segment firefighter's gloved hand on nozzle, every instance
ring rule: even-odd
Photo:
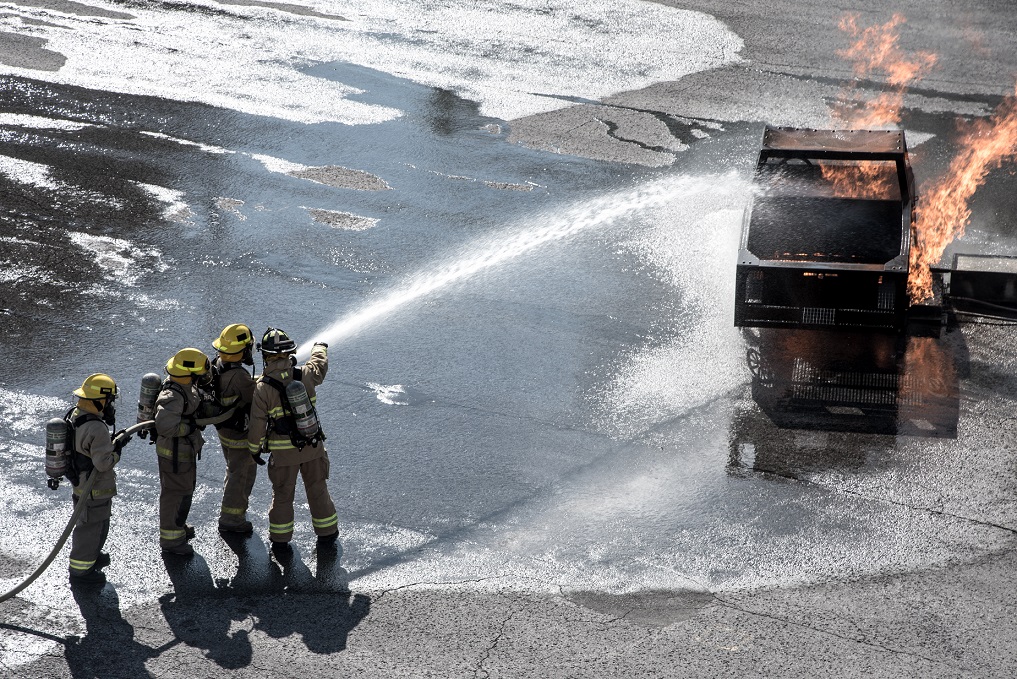
[[[125,432],[122,430],[114,435],[112,441],[114,450],[115,462],[118,464],[121,458],[123,449],[132,438],[130,435],[124,436]]]
[[[113,436],[113,444],[115,452],[120,453],[125,446],[126,446],[134,436],[130,435],[125,436],[125,431],[122,430]]]

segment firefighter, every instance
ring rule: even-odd
[[[253,526],[246,516],[250,496],[256,479],[257,465],[248,451],[247,432],[250,409],[255,385],[254,376],[245,369],[245,365],[254,366],[253,354],[254,340],[250,328],[242,324],[232,324],[223,329],[219,337],[211,343],[218,353],[212,367],[214,388],[219,404],[226,408],[235,408],[233,418],[216,425],[227,468],[219,523],[220,533],[253,533]]]
[[[177,352],[167,363],[165,369],[167,376],[156,402],[155,420],[156,442],[161,488],[159,505],[160,543],[163,553],[184,556],[193,555],[193,548],[187,543],[194,535],[194,529],[186,523],[196,483],[196,466],[204,442],[201,430],[196,421],[203,398],[198,388],[199,382],[209,378],[210,364],[207,356],[197,348],[186,348]]]
[[[101,569],[110,564],[110,555],[102,550],[108,537],[113,497],[116,493],[116,475],[113,468],[119,462],[121,450],[126,441],[112,441],[110,427],[114,426],[115,410],[114,404],[118,391],[115,381],[109,375],[99,373],[88,376],[73,394],[78,397],[77,406],[66,416],[73,430],[73,447],[72,464],[78,479],[73,491],[73,503],[85,502],[87,506],[77,521],[73,530],[69,564],[69,576],[72,583],[104,583],[107,579]],[[89,473],[99,474],[89,495],[86,499],[80,496],[82,486]]]
[[[322,383],[328,368],[327,344],[316,343],[306,364],[296,368],[295,343],[283,330],[268,328],[258,346],[264,358],[264,370],[255,387],[250,416],[248,443],[250,453],[258,458],[263,450],[269,451],[268,475],[272,485],[273,497],[269,513],[269,535],[273,554],[283,562],[292,555],[291,541],[294,524],[294,497],[298,473],[302,478],[319,549],[334,548],[338,535],[338,521],[335,507],[328,491],[329,461],[324,444],[324,438],[314,412],[315,388]],[[314,419],[315,434],[310,434],[302,420],[299,431],[294,411],[286,397],[287,387],[297,379],[303,386],[302,392]]]

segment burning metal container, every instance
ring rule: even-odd
[[[755,190],[746,209],[736,276],[735,326],[903,331],[907,323],[909,259],[916,187],[903,131],[824,130],[766,127],[754,176]]]

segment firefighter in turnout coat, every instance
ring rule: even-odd
[[[255,387],[251,409],[248,442],[250,453],[258,458],[263,450],[269,452],[268,474],[274,492],[269,514],[269,531],[273,554],[280,559],[286,559],[293,553],[290,546],[294,525],[294,494],[298,475],[302,478],[319,548],[334,548],[338,533],[338,521],[335,507],[328,490],[329,462],[324,444],[324,436],[315,418],[316,434],[307,438],[297,430],[296,418],[286,398],[285,389],[295,378],[301,381],[310,400],[311,413],[316,399],[315,388],[322,383],[328,369],[327,344],[316,343],[307,362],[303,367],[295,367],[296,344],[283,331],[269,327],[258,346],[264,357],[264,370]]]
[[[166,364],[167,377],[156,402],[155,420],[156,442],[161,489],[159,502],[160,542],[163,553],[187,556],[193,555],[193,548],[186,542],[194,536],[194,529],[186,524],[196,483],[196,466],[204,441],[196,420],[202,400],[196,381],[209,375],[210,364],[206,355],[196,348],[185,348],[173,356]]]
[[[254,529],[246,517],[250,497],[256,477],[257,465],[248,450],[248,421],[255,385],[254,377],[243,366],[253,364],[254,339],[248,326],[241,324],[232,324],[223,329],[220,335],[212,344],[219,354],[213,364],[214,388],[220,405],[225,408],[235,408],[233,418],[216,425],[227,468],[219,523],[219,532],[250,534]]]
[[[112,378],[105,374],[94,374],[85,379],[81,387],[73,392],[78,398],[77,406],[68,413],[66,420],[72,423],[74,433],[72,463],[79,478],[72,492],[74,505],[83,501],[87,505],[74,526],[69,561],[69,576],[72,583],[104,583],[106,579],[101,569],[110,564],[110,556],[103,550],[109,531],[113,498],[117,493],[114,466],[119,462],[121,449],[126,441],[114,443],[109,427],[113,422],[115,411],[113,405],[117,395],[117,386]],[[81,498],[81,489],[89,474],[99,474],[89,496]]]

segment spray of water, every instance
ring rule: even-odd
[[[543,220],[544,225],[539,227],[523,225],[474,247],[445,265],[412,277],[403,285],[387,295],[357,311],[342,317],[319,332],[297,351],[301,357],[307,357],[314,342],[336,343],[359,332],[373,322],[412,302],[450,285],[471,277],[483,271],[503,264],[548,243],[561,240],[587,230],[606,227],[640,211],[715,189],[726,180],[716,177],[683,177],[670,178],[603,197],[568,210],[562,214]]]

